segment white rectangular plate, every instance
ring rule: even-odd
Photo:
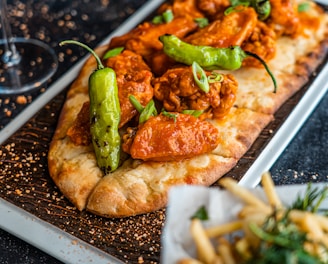
[[[0,227],[37,247],[56,258],[66,263],[109,263],[120,263],[120,261],[105,253],[66,233],[58,228],[15,206],[0,198]],[[252,187],[256,186],[260,179],[262,172],[269,170],[273,164],[298,131],[303,124],[326,93],[328,88],[328,84],[325,79],[328,74],[328,65],[327,63],[301,100],[287,119],[241,180],[240,184],[245,186]],[[10,123],[0,131],[0,144],[2,144],[29,120],[50,101],[70,84],[74,80],[87,57],[81,60],[63,76],[57,80],[42,94]],[[151,0],[130,17],[127,21],[100,43],[99,45],[107,44],[113,36],[124,34],[141,22],[161,4],[164,0]],[[52,241],[50,247],[48,241]],[[32,238],[31,233],[34,234]]]

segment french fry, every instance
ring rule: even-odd
[[[271,209],[270,212],[263,212],[262,208],[256,207],[258,206],[249,205],[245,205],[239,212],[237,216],[241,219],[247,218],[248,216],[255,215],[261,215],[265,218],[266,217],[272,213]]]
[[[291,220],[292,221],[296,223],[299,223],[303,221],[307,213],[309,212],[297,210],[293,210],[289,212],[289,217]],[[328,231],[328,218],[325,216],[317,214],[312,214],[312,215],[316,220],[317,224],[326,232]]]
[[[250,247],[254,249],[258,247],[260,243],[260,239],[251,231],[250,226],[249,228],[251,222],[254,223],[253,220],[250,219],[250,217],[244,220],[243,226],[244,236],[246,240],[247,240]]]
[[[222,238],[220,238],[219,241],[218,252],[219,254],[222,258],[224,263],[227,264],[236,264],[236,262],[233,256],[230,243],[226,239]]]
[[[211,264],[225,264],[222,257],[218,255],[217,255],[213,263]]]
[[[325,236],[324,232],[316,219],[312,213],[307,212],[301,223],[302,228],[308,233],[308,237],[315,242],[323,243],[327,248],[328,246],[328,241],[327,236]]]
[[[320,215],[316,214],[314,216],[316,219],[318,223],[325,232],[328,232],[328,218],[325,216]]]
[[[195,242],[197,249],[199,260],[206,264],[212,264],[215,259],[216,255],[215,249],[210,240],[207,236],[200,220],[198,219],[193,219],[191,222],[190,231],[191,229],[191,234]]]
[[[186,259],[182,259],[177,262],[177,264],[203,264],[202,262],[196,259],[192,258],[184,258]]]
[[[324,245],[328,247],[328,237],[326,233],[325,232],[325,228],[327,228],[328,219],[326,217],[311,213],[306,211],[292,210],[289,214],[289,219],[298,225],[300,229],[307,233],[309,237],[315,241],[320,241],[325,244]]]
[[[306,216],[304,215],[308,212],[297,210],[292,210],[290,211],[288,216],[290,220],[296,223],[300,223],[300,222],[304,220],[302,219]]]
[[[252,255],[250,251],[250,246],[248,240],[247,241],[246,237],[244,237],[240,239],[235,243],[235,247],[237,251],[243,258],[244,259],[250,259]]]
[[[273,181],[270,173],[268,172],[267,172],[262,175],[261,182],[265,193],[268,199],[270,205],[275,208],[283,208],[282,203],[275,190],[274,182]]]
[[[252,252],[259,247],[261,240],[250,228],[251,223],[261,227],[274,212],[274,219],[279,220],[285,217],[287,212],[277,194],[273,181],[269,172],[262,174],[262,185],[269,204],[267,204],[258,198],[245,188],[241,186],[234,180],[230,178],[224,178],[219,181],[220,185],[243,201],[245,204],[237,214],[237,219],[231,222],[204,229],[200,221],[196,219],[192,219],[191,228],[192,236],[196,245],[198,256],[198,260],[187,260],[191,262],[179,262],[179,264],[232,264],[239,263],[240,259],[249,260],[252,258]],[[307,211],[302,211],[294,209],[288,212],[288,219],[296,225],[299,230],[305,232],[309,240],[306,241],[303,246],[306,251],[322,260],[328,261],[327,247],[328,249],[328,217],[320,215]],[[237,231],[241,231],[242,237],[239,237],[233,241],[228,241],[224,236],[232,234]],[[216,252],[211,240],[217,238],[218,244]],[[238,254],[239,260],[235,257],[234,254]]]
[[[248,190],[239,185],[238,185],[237,181],[234,180],[230,178],[222,178],[218,183],[230,192],[242,200],[247,204],[257,206],[261,208],[264,212],[270,213],[271,210],[270,207],[258,198]]]
[[[241,229],[243,225],[243,221],[241,220],[238,220],[224,224],[208,228],[205,229],[205,232],[208,237],[213,238],[211,237],[216,237],[231,233]]]

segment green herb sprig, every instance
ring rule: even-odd
[[[321,189],[317,188],[313,188],[311,183],[308,183],[304,196],[299,195],[294,202],[290,206],[286,208],[284,215],[282,217],[278,217],[280,211],[275,211],[266,221],[261,227],[254,224],[250,224],[250,229],[261,240],[259,248],[256,252],[253,252],[253,258],[247,261],[246,263],[262,264],[266,263],[270,263],[274,264],[283,263],[291,264],[295,263],[306,264],[325,263],[317,256],[311,255],[304,247],[304,243],[311,243],[311,238],[308,237],[306,233],[298,228],[295,223],[289,219],[289,215],[292,210],[299,210],[313,213],[317,213],[322,202],[327,198],[328,192],[327,186]],[[322,255],[328,256],[328,248],[322,245]]]

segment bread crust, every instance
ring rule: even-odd
[[[208,186],[214,183],[218,178],[218,176],[223,175],[231,169],[236,164],[237,160],[233,158],[226,158],[216,155],[208,154],[195,157],[194,158],[176,162],[145,162],[134,167],[132,160],[127,161],[123,168],[114,172],[113,174],[104,176],[90,195],[87,206],[88,211],[107,217],[124,217],[153,211],[162,208],[166,205],[169,188],[175,185],[191,184]]]

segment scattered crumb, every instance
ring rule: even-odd
[[[10,117],[12,115],[12,111],[11,111],[7,109],[4,110],[6,117]]]
[[[26,96],[22,95],[18,96],[16,99],[16,103],[19,104],[26,104],[27,103],[27,99]]]

